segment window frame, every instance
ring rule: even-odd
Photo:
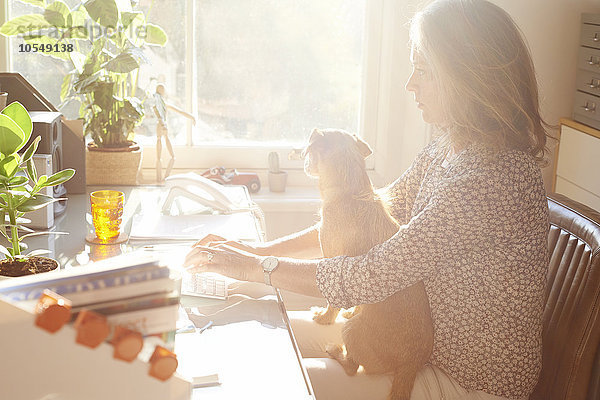
[[[295,145],[267,144],[261,143],[246,145],[218,144],[195,145],[191,147],[192,123],[187,121],[186,145],[173,145],[176,161],[175,168],[184,170],[206,168],[216,165],[223,165],[243,169],[252,169],[256,170],[267,169],[268,152],[276,151],[279,155],[280,167],[292,174],[303,174],[303,160],[289,159],[288,155],[295,150],[303,147],[303,142]],[[381,56],[380,52],[383,29],[384,0],[367,0],[365,6],[365,30],[363,36],[363,76],[361,90],[364,95],[360,98],[359,135],[375,149],[377,141],[377,104],[380,75]],[[193,41],[195,4],[194,0],[186,0],[186,6],[188,10],[186,24],[186,64],[186,110],[196,109],[195,98],[192,94],[195,76],[192,72],[196,53]],[[153,168],[156,163],[156,145],[144,145],[143,168]],[[372,172],[375,167],[375,160],[371,156],[367,161],[367,168]]]
[[[371,145],[374,154],[367,159],[367,169],[376,187],[388,183],[404,170],[418,149],[427,142],[427,128],[415,113],[410,95],[401,86],[410,73],[407,48],[408,32],[406,28],[407,10],[412,2],[406,1],[399,5],[396,0],[367,0],[365,7],[365,29],[363,37],[363,64],[362,95],[360,100],[359,135]],[[200,171],[215,165],[221,165],[242,170],[254,170],[264,177],[268,168],[268,152],[277,151],[280,157],[280,167],[288,171],[291,184],[314,185],[314,181],[305,177],[302,160],[288,160],[288,153],[303,146],[302,142],[295,145],[272,145],[258,143],[254,145],[222,145],[214,144],[190,146],[192,127],[191,123],[187,122],[187,142],[185,146],[174,146],[176,158],[173,173],[190,170]],[[190,26],[186,33],[186,84],[187,90],[185,108],[189,110],[197,106],[191,92],[194,86],[193,62],[189,62],[195,55],[193,43],[193,12],[188,12],[185,26]],[[0,37],[0,57],[0,70],[9,71],[11,54],[9,38]],[[144,145],[143,169],[154,169],[156,164],[156,145]],[[8,1],[0,6],[0,24],[8,19]],[[193,10],[195,6],[194,0],[184,0],[187,8]]]
[[[280,168],[287,170],[291,174],[304,174],[303,170],[304,166],[302,160],[291,160],[287,157],[293,150],[301,148],[303,143],[295,145],[278,145],[258,143],[254,145],[211,144],[190,146],[191,130],[191,123],[187,121],[187,146],[173,146],[177,161],[175,165],[176,169],[189,169],[208,168],[214,165],[222,165],[243,169],[263,170],[267,168],[268,153],[274,151],[279,154]],[[384,4],[387,0],[368,0],[365,6],[365,31],[363,37],[363,76],[361,90],[363,94],[360,100],[359,135],[374,149],[374,153],[378,152],[377,143],[381,133],[378,127],[378,100],[380,96],[379,90],[381,78],[381,64],[386,65],[381,52],[384,33]],[[188,15],[187,26],[191,27],[186,34],[186,58],[185,63],[187,72],[186,77],[188,90],[194,87],[194,77],[192,73],[195,53],[192,36],[193,28],[194,0],[186,0],[186,5],[190,11]],[[144,145],[144,153],[143,168],[153,168],[156,163],[156,145]],[[371,173],[375,173],[376,160],[371,156],[367,161],[367,168]],[[194,110],[194,97],[187,93],[186,108]]]

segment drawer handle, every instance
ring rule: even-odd
[[[595,63],[594,58],[595,57],[591,56],[590,56],[588,61],[587,59],[587,63],[590,65],[599,65],[600,67],[600,61],[596,62]]]
[[[591,39],[595,42],[596,42],[600,41],[600,39],[597,31],[594,35],[595,36]]]
[[[583,111],[594,113],[596,109],[596,104],[592,102],[591,105],[586,101],[585,105],[581,107],[585,110]]]
[[[600,80],[596,80],[592,79],[591,81],[587,86],[592,89],[596,89],[600,88]]]

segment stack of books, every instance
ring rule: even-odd
[[[9,279],[0,282],[0,295],[4,300],[19,304],[21,307],[33,309],[44,289],[49,289],[72,301],[72,315],[74,320],[82,309],[92,310],[106,316],[110,325],[123,325],[140,332],[145,336],[158,336],[168,344],[173,343],[178,315],[181,282],[168,267],[163,265],[157,258],[146,253],[131,253],[125,255],[79,267],[53,272]]]

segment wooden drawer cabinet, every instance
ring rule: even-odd
[[[553,190],[600,211],[600,131],[569,119],[560,119],[560,140],[557,155],[555,169],[556,170]]]

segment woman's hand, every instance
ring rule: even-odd
[[[218,235],[212,234],[208,234],[193,245],[194,246],[216,247],[221,245],[225,245],[250,253],[258,255],[264,255],[261,248],[257,246],[244,243],[237,241],[228,240]]]
[[[247,252],[226,244],[217,244],[213,242],[213,246],[204,246],[196,243],[187,255],[183,266],[190,266],[189,271],[194,273],[207,272],[214,272],[239,280],[261,282],[263,270],[261,264],[262,258],[258,255]]]

